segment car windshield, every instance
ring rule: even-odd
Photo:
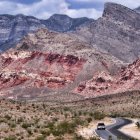
[[[97,124],[101,126],[102,124],[104,126],[106,124],[102,123]]]

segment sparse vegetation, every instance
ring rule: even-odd
[[[140,122],[136,122],[136,125],[139,130],[140,128]]]
[[[64,104],[56,104],[55,106],[50,103],[44,102],[45,103],[39,102],[29,103],[21,102],[17,102],[5,100],[0,100],[0,133],[1,131],[0,139],[9,140],[27,139],[44,140],[42,139],[49,140],[53,139],[59,140],[63,140],[67,139],[72,140],[85,140],[85,138],[80,135],[77,131],[80,128],[88,127],[92,123],[95,121],[99,121],[103,119],[107,116],[116,117],[121,116],[136,117],[140,117],[139,110],[138,112],[140,101],[139,103],[140,96],[138,91],[132,92],[124,93],[116,95],[112,95],[108,97],[101,97],[96,99],[76,102]],[[92,140],[99,140],[95,136],[89,139]],[[136,127],[140,128],[139,122]]]
[[[74,111],[71,107],[60,106],[62,107],[56,107],[48,106],[47,103],[43,103],[43,104],[38,102],[34,103],[27,103],[21,102],[17,103],[12,101],[1,100],[1,105],[0,122],[2,122],[5,126],[6,124],[6,130],[0,130],[3,134],[3,136],[0,136],[0,139],[9,140],[27,139],[44,140],[48,139],[49,140],[53,139],[58,140],[68,139],[71,140],[86,140],[82,136],[77,133],[77,128],[80,127],[87,127],[89,123],[90,123],[96,119],[94,118],[99,118],[99,116],[97,117],[98,113],[96,112],[84,111],[75,109]],[[9,136],[6,134],[12,134],[15,136],[14,137],[9,135]],[[4,111],[8,109],[8,114]],[[17,108],[18,105],[18,110]]]

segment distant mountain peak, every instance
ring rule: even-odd
[[[135,14],[135,11],[130,9],[129,8],[124,6],[120,4],[110,2],[106,2],[108,3],[105,3],[103,15],[103,17],[108,17],[109,16],[113,17],[113,15],[115,19],[116,16],[119,16],[132,12],[130,13],[134,12]]]
[[[140,5],[139,7],[134,10],[140,13]]]
[[[115,23],[121,22],[125,24],[126,25],[128,25],[137,29],[139,28],[139,21],[140,17],[138,13],[136,11],[124,6],[120,4],[112,3],[108,2],[110,3],[106,3],[105,6],[103,14],[103,17],[111,20],[117,22]]]
[[[54,14],[49,18],[59,18],[64,19],[62,18],[67,18],[71,19],[72,18],[67,15],[63,14]]]
[[[62,14],[63,15],[59,14],[55,14],[53,15],[47,20],[42,20],[42,23],[46,25],[47,28],[54,31],[63,32],[71,31],[76,30],[76,28],[86,23],[87,22],[93,22],[93,19],[85,18],[87,17],[76,18],[72,18],[66,15]]]
[[[27,34],[41,28],[47,28],[54,31],[61,32],[73,31],[74,30],[78,27],[86,23],[91,21],[91,19],[85,18],[76,18],[74,19],[66,15],[55,14],[50,17],[49,19],[45,20],[41,20],[36,18],[32,16],[27,16],[22,14],[14,15],[16,16],[12,15],[4,14],[5,15],[0,15],[0,28],[4,29],[0,32],[1,39],[0,37],[0,50],[6,50],[10,48],[15,44]]]
[[[15,16],[24,17],[26,16],[23,14],[18,14]]]

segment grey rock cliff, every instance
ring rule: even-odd
[[[32,32],[38,29],[38,28],[42,28],[46,26],[42,24],[41,24],[40,20],[39,20],[36,18],[30,16],[18,15],[14,16],[8,15],[1,15],[0,18],[0,48],[1,50],[5,50],[11,47],[11,45],[17,42],[25,35],[30,32]]]
[[[42,23],[46,25],[47,28],[54,31],[63,32],[71,31],[76,30],[76,28],[84,24],[87,24],[93,22],[91,21],[95,21],[93,19],[89,19],[85,17],[81,18],[72,18],[66,15],[53,14],[55,15],[51,16],[48,20],[42,20]]]
[[[83,32],[87,35],[86,36],[87,39],[88,37],[88,42],[91,44],[97,49],[101,51],[106,52],[116,57],[125,62],[131,63],[139,57],[140,57],[140,14],[135,11],[121,5],[113,3],[106,3],[105,6],[104,13],[103,11],[103,16],[96,21],[90,24],[89,28]],[[77,31],[77,34],[83,37],[86,37],[82,34],[83,30],[81,27],[81,30]]]
[[[137,11],[139,14],[140,12],[140,5],[139,7],[134,10]]]
[[[65,15],[60,15],[56,14],[46,20],[41,20],[31,16],[27,16],[19,14],[19,15],[14,16],[10,15],[1,15],[0,18],[0,51],[3,51],[14,46],[15,46],[15,44],[27,34],[30,32],[33,32],[41,28],[47,28],[51,30],[61,32],[65,32],[69,31],[74,30],[78,27],[86,23],[87,22],[93,21],[93,20],[86,18],[80,18],[74,19],[69,17]]]

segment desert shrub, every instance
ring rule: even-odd
[[[76,112],[74,112],[73,117],[77,117],[78,116]]]
[[[5,118],[8,120],[10,120],[12,117],[8,115],[5,115]]]
[[[60,136],[60,137],[55,138],[55,140],[64,140],[64,138]]]
[[[56,127],[64,134],[67,133],[73,133],[76,126],[73,122],[71,123],[69,123],[65,121],[61,123]]]
[[[31,127],[31,124],[27,123],[23,123],[22,126],[22,128],[27,129],[29,127]]]
[[[64,110],[65,111],[69,111],[70,109],[68,107],[64,107],[63,111]]]
[[[54,123],[53,122],[49,122],[46,127],[50,129],[53,129],[54,125]]]
[[[91,113],[90,111],[89,116],[93,117],[94,115],[92,111]]]
[[[17,123],[20,123],[24,121],[25,120],[21,117],[17,119]]]
[[[64,115],[66,119],[68,116],[68,114],[66,113]]]
[[[81,110],[80,112],[79,110],[79,116],[83,115],[82,114]]]
[[[140,122],[136,122],[137,129],[138,127],[140,130]]]
[[[79,118],[77,118],[73,120],[73,123],[76,125],[74,126],[80,125],[84,125],[85,122]]]
[[[16,124],[14,122],[10,122],[9,124],[8,122],[9,127],[14,128],[16,127]]]
[[[87,114],[87,112],[83,112],[83,115],[86,116]]]
[[[57,122],[58,120],[58,118],[53,118],[52,120],[53,122]]]
[[[40,133],[45,136],[49,136],[50,134],[51,133],[47,130],[44,129],[40,130]]]
[[[41,135],[43,136],[39,136],[34,140],[45,140],[45,136]]]
[[[87,117],[87,121],[89,124],[92,120],[92,118],[90,116],[88,119]]]
[[[32,129],[27,129],[28,134],[31,135],[33,134],[31,130]]]
[[[70,122],[64,121],[62,122],[55,126],[56,125],[51,125],[50,129],[50,133],[51,133],[55,136],[61,136],[67,133],[70,133],[68,134],[74,133],[76,127],[76,123],[74,122]]]
[[[119,113],[115,112],[110,115],[108,116],[113,118],[122,117]]]
[[[42,105],[44,110],[46,107],[46,105],[43,103]]]
[[[5,140],[16,140],[16,137],[14,136],[10,136],[4,139]]]
[[[100,120],[105,118],[105,114],[104,114],[100,112],[94,112],[94,119],[96,120]]]
[[[73,140],[86,140],[81,136],[76,135],[78,134],[74,134]]]
[[[88,140],[101,140],[99,138],[93,137]]]

